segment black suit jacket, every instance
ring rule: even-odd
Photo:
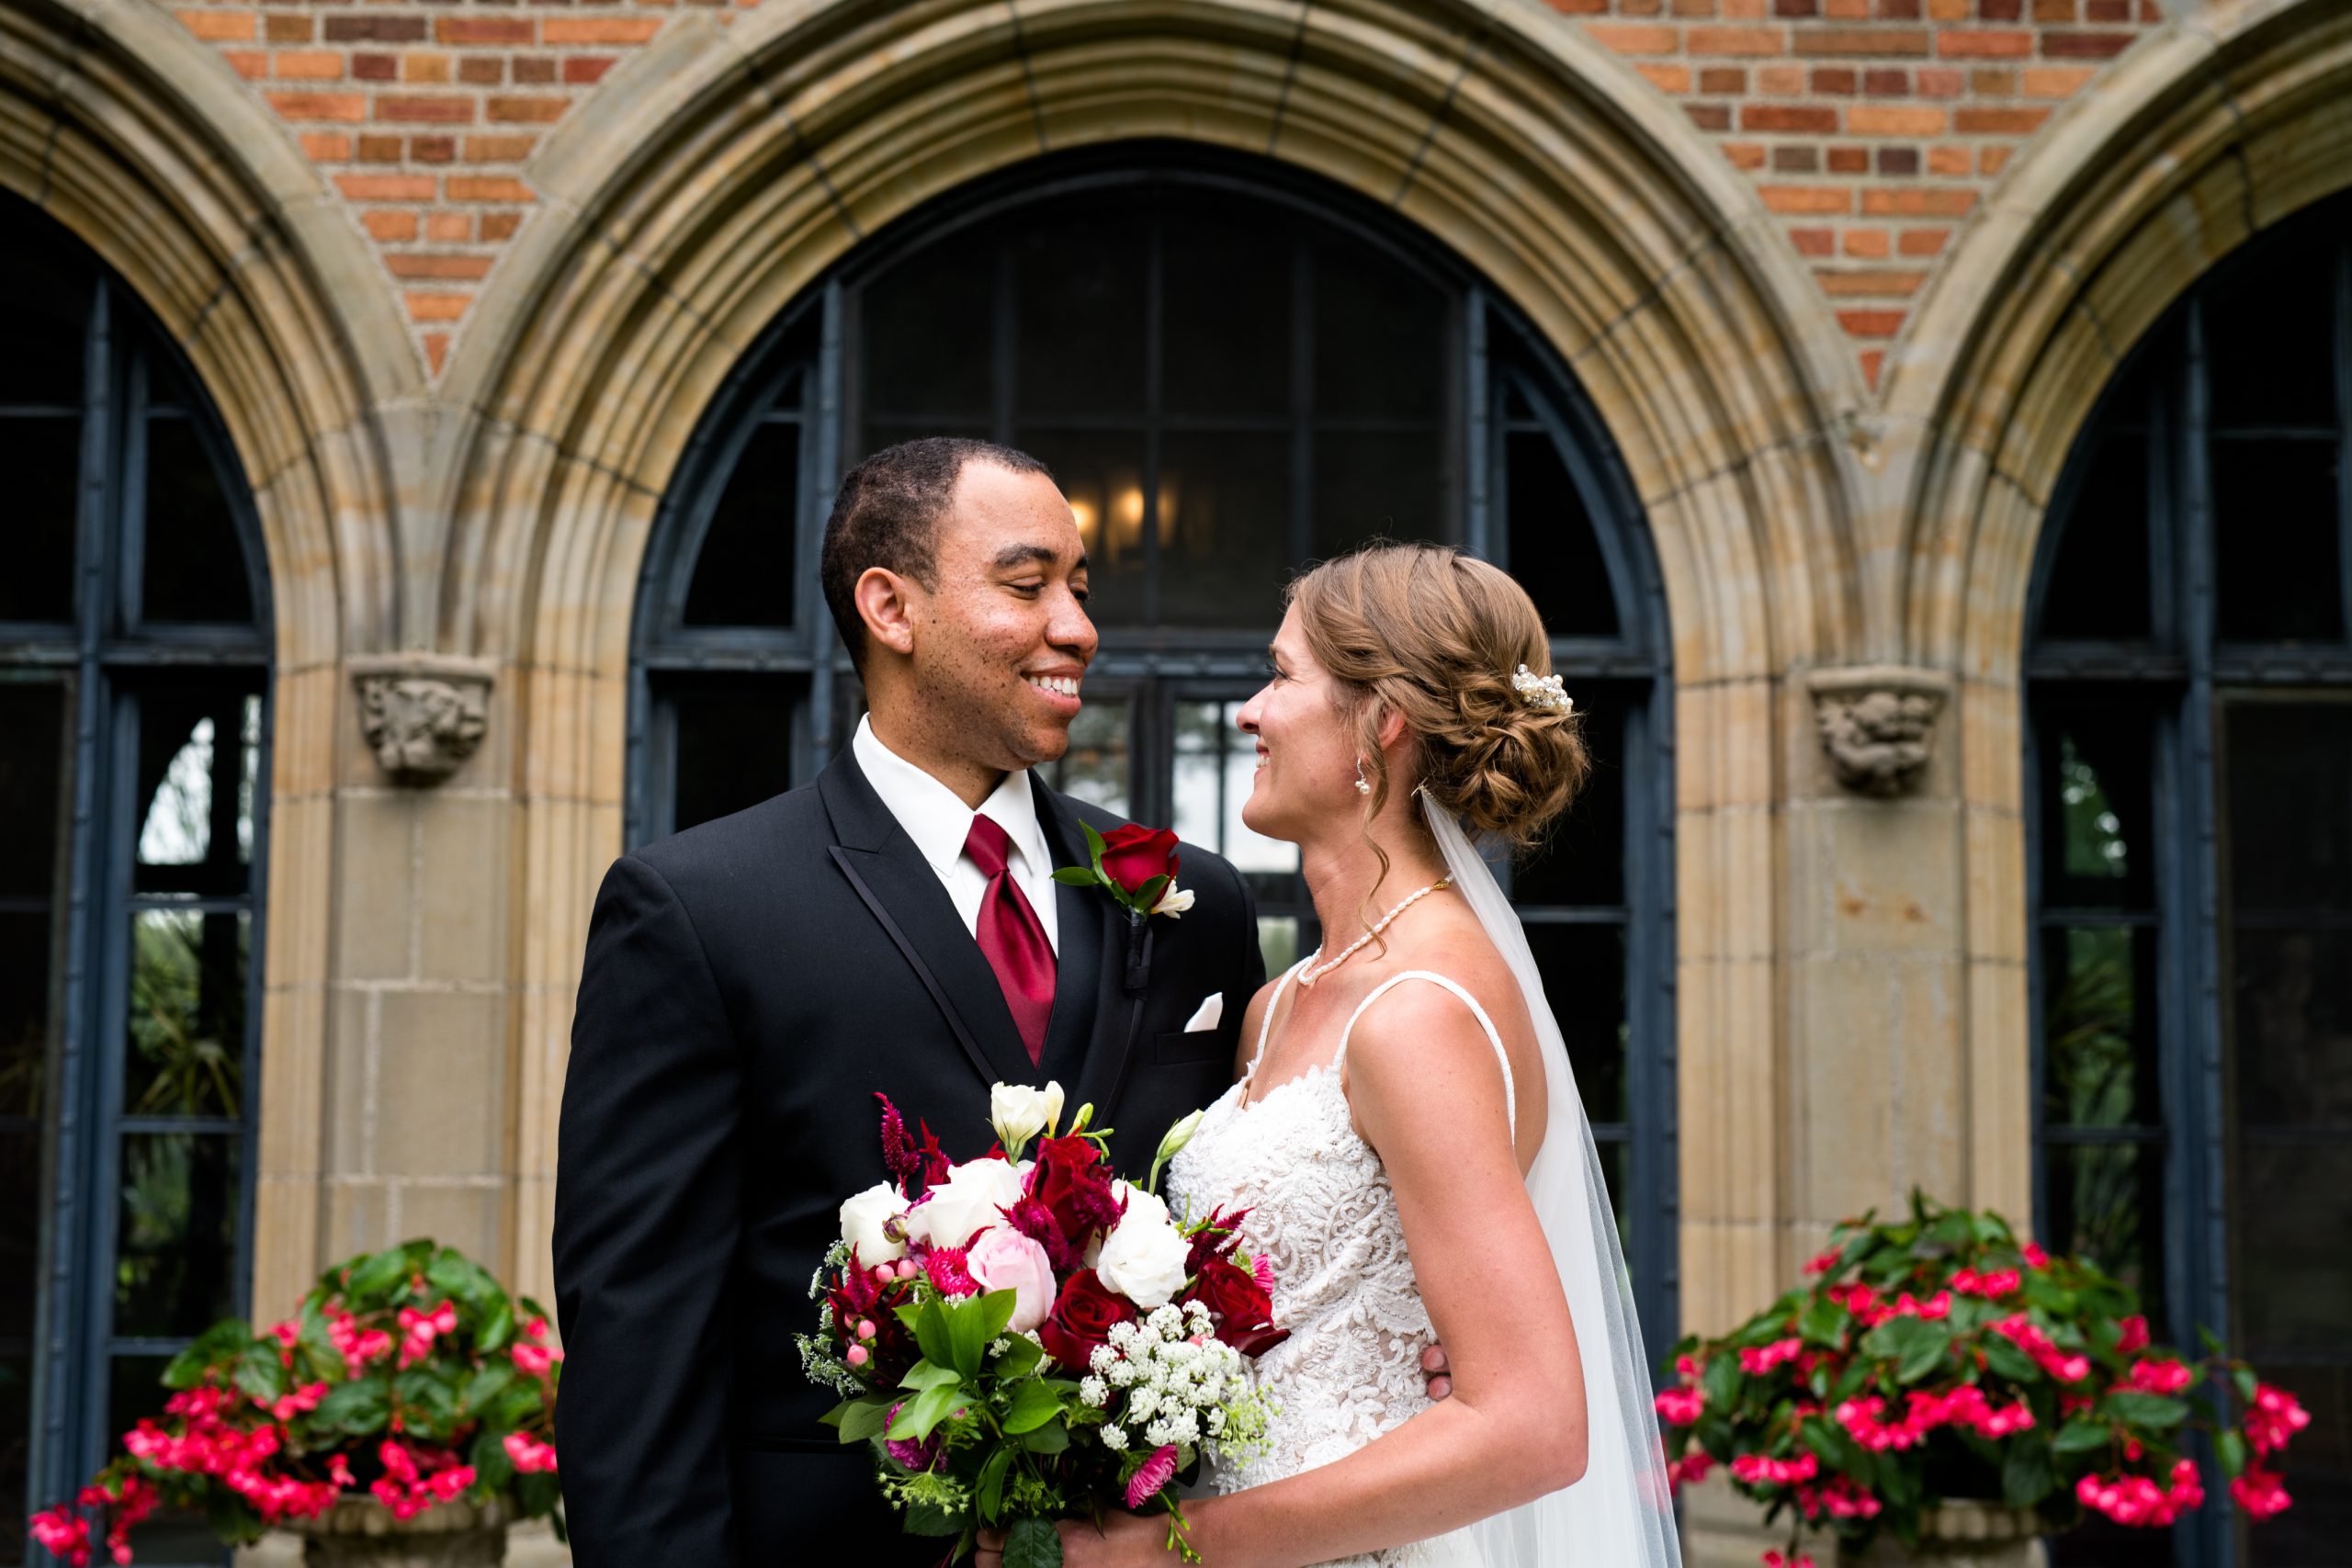
[[[1180,882],[1197,895],[1191,912],[1148,922],[1142,989],[1128,989],[1126,916],[1100,889],[1057,886],[1058,981],[1041,1065],[1033,1066],[991,971],[936,875],[844,750],[814,784],[636,852],[613,864],[598,895],[587,942],[561,1115],[553,1243],[558,1309],[567,1358],[557,1419],[565,1503],[579,1568],[769,1568],[834,1540],[860,1540],[866,1562],[936,1562],[945,1543],[901,1537],[876,1498],[864,1449],[843,1449],[816,1419],[837,1397],[806,1381],[792,1338],[816,1324],[809,1287],[848,1196],[884,1179],[875,1090],[928,1124],[956,1160],[987,1151],[989,1084],[1061,1082],[1069,1111],[1091,1100],[1120,1172],[1140,1175],[1166,1128],[1227,1084],[1239,1021],[1263,974],[1250,893],[1227,862],[1185,845]],[[1032,782],[1034,797],[1057,865],[1086,863],[1081,818],[1106,831],[1120,819]],[[1225,998],[1217,1028],[1184,1033],[1189,1016],[1211,992]]]

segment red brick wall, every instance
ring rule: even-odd
[[[2160,16],[2154,0],[1551,0],[1671,98],[1754,185],[1815,275],[1871,382],[1937,257],[2009,160],[2045,119]],[[183,22],[248,78],[351,202],[381,251],[435,375],[479,286],[536,199],[521,171],[541,140],[618,61],[687,6],[727,12],[752,0],[263,0],[174,7]]]

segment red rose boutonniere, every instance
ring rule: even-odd
[[[1149,963],[1148,917],[1160,914],[1175,919],[1193,906],[1194,895],[1174,885],[1180,863],[1174,831],[1128,823],[1105,835],[1081,821],[1090,849],[1091,865],[1062,867],[1054,873],[1055,881],[1076,886],[1099,886],[1128,915],[1125,988],[1140,992],[1147,986]]]

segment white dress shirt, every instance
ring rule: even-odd
[[[940,879],[964,924],[977,935],[977,921],[989,880],[963,852],[975,813],[953,790],[916,765],[897,755],[874,733],[869,718],[862,718],[851,744],[855,761],[871,785]],[[1058,954],[1057,893],[1052,863],[1034,802],[1029,775],[1025,770],[1010,773],[978,809],[1005,829],[1012,845],[1007,872],[1035,912],[1050,947]]]

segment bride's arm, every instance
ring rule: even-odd
[[[1453,1394],[1346,1459],[1272,1484],[1187,1505],[1194,1543],[1209,1568],[1292,1568],[1421,1540],[1523,1504],[1577,1480],[1586,1466],[1587,1418],[1579,1349],[1558,1275],[1511,1148],[1500,1066],[1486,1037],[1458,998],[1433,986],[1399,987],[1356,1025],[1344,1069],[1357,1125],[1381,1155],[1392,1182],[1421,1292],[1452,1364]],[[1167,1562],[1158,1527],[1104,1540],[1081,1526],[1071,1562],[1083,1564],[1101,1548],[1128,1562]]]

